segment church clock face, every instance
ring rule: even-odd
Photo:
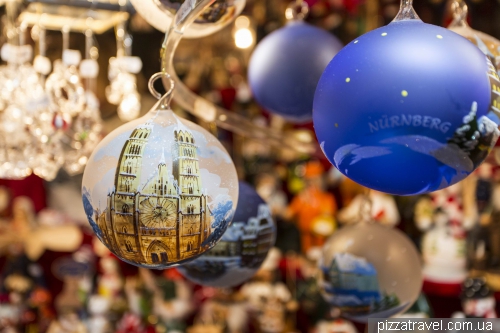
[[[151,228],[171,228],[175,227],[177,219],[177,208],[175,203],[165,198],[161,199],[155,198],[148,198],[141,202],[141,212],[142,218],[141,220],[146,227]]]

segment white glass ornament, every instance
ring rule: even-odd
[[[422,284],[422,268],[419,254],[410,239],[399,230],[383,226],[367,219],[354,225],[345,227],[336,232],[326,243],[323,248],[323,253],[320,263],[321,272],[319,282],[324,298],[334,307],[340,309],[343,317],[360,322],[366,322],[371,318],[387,318],[403,312],[409,308],[419,296]]]
[[[161,100],[145,116],[121,126],[106,137],[98,146],[90,158],[84,173],[82,188],[84,207],[90,223],[99,239],[120,259],[137,266],[160,269],[181,264],[194,259],[215,246],[231,221],[238,197],[238,178],[231,158],[218,140],[205,130],[197,125],[176,116],[169,107],[173,86],[167,94],[161,98],[151,85],[161,74],[151,77],[150,89]]]
[[[122,121],[127,122],[137,118],[140,114],[141,108],[141,100],[140,95],[137,91],[136,77],[134,74],[139,73],[142,68],[142,62],[140,58],[131,56],[132,39],[126,31],[124,22],[117,27],[116,33],[117,45],[117,57],[110,58],[108,76],[111,84],[106,89],[106,97],[111,104],[118,105],[117,114]]]

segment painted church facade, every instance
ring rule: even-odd
[[[158,164],[157,173],[147,181],[145,186],[141,187],[142,166],[145,148],[149,141],[153,128],[153,124],[146,124],[135,129],[126,142],[121,152],[114,182],[114,191],[107,196],[107,208],[103,213],[96,212],[96,220],[103,233],[104,240],[112,250],[126,260],[153,265],[169,264],[184,261],[200,253],[203,241],[207,239],[211,232],[211,216],[207,201],[207,195],[202,192],[202,187],[197,149],[192,133],[184,129],[179,129],[174,132],[174,142],[172,148],[173,161],[171,173],[163,155]]]

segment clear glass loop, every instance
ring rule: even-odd
[[[393,22],[395,22],[407,20],[420,20],[419,16],[418,16],[413,7],[413,0],[401,0],[400,10],[399,11]]]
[[[162,105],[167,106],[169,105],[171,100],[173,96],[173,92],[175,88],[175,82],[168,73],[157,72],[150,79],[148,83],[148,88],[151,94],[156,98],[162,102]],[[168,79],[170,86],[169,90],[163,95],[156,90],[154,86],[154,83],[159,79],[161,79],[164,78]]]
[[[309,12],[309,7],[307,3],[305,1],[301,0],[296,0],[296,1],[290,4],[287,8],[285,13],[287,20],[291,21],[304,20],[307,16]]]

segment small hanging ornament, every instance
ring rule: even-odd
[[[315,90],[321,76],[330,61],[342,48],[341,42],[332,34],[304,22],[305,17],[309,10],[307,3],[299,0],[288,7],[286,14],[289,21],[286,26],[272,33],[260,42],[252,55],[249,66],[248,74],[250,86],[255,98],[259,104],[270,112],[280,115],[290,121],[300,123],[310,121],[312,117],[313,102]]]
[[[333,235],[323,247],[323,253],[320,262],[321,273],[319,277],[319,284],[325,299],[331,305],[341,311],[341,315],[348,319],[361,322],[366,322],[371,318],[387,318],[403,312],[409,308],[419,296],[422,284],[422,278],[420,257],[415,247],[409,238],[400,231],[370,221],[371,204],[367,198],[361,210],[361,222],[353,225],[342,228]]]
[[[239,186],[239,204],[236,209],[232,224],[227,229],[220,241],[214,248],[202,256],[178,268],[182,275],[194,282],[205,286],[218,287],[235,287],[250,279],[257,271],[266,258],[269,250],[273,247],[276,237],[276,227],[271,216],[270,208],[249,184],[240,181]]]
[[[98,51],[94,44],[94,36],[91,29],[87,29],[85,33],[86,41],[86,59],[81,62],[79,69],[80,76],[85,83],[85,103],[83,109],[74,116],[68,129],[62,132],[65,137],[60,140],[64,143],[65,153],[65,159],[64,168],[67,173],[71,175],[80,174],[83,170],[91,154],[101,139],[102,123],[100,112],[100,104],[98,98],[94,95],[95,85],[99,70],[99,66],[97,61],[98,55]]]
[[[53,73],[49,75],[46,81],[46,90],[50,100],[52,109],[60,112],[69,117],[76,117],[85,107],[85,91],[78,68],[81,61],[81,55],[79,51],[69,49],[69,44],[70,32],[69,27],[65,27],[62,31],[63,39],[63,46],[62,59],[55,60]]]
[[[125,26],[125,22],[123,22],[116,28],[117,50],[118,48],[117,56],[109,59],[109,69],[108,76],[111,84],[106,89],[106,95],[108,102],[118,106],[117,113],[120,119],[125,122],[133,120],[139,117],[141,109],[141,97],[137,90],[137,82],[136,75],[142,70],[142,62],[140,58],[131,56],[132,38],[127,32]]]
[[[343,174],[362,185],[383,192],[400,195],[413,195],[431,192],[450,186],[464,179],[482,163],[495,144],[500,133],[498,129],[500,110],[495,108],[496,90],[500,84],[495,68],[491,62],[480,50],[463,38],[447,29],[423,23],[413,10],[411,0],[403,0],[400,12],[392,23],[361,36],[346,46],[329,64],[317,87],[314,104],[314,123],[317,136],[325,155]]]
[[[150,79],[150,91],[161,100],[143,117],[128,123],[115,130],[100,143],[90,158],[84,173],[82,189],[84,206],[90,223],[99,239],[116,255],[124,261],[137,266],[160,269],[185,263],[196,258],[215,246],[232,220],[238,197],[238,179],[233,162],[221,143],[209,133],[199,126],[176,116],[169,107],[173,89],[173,81],[168,93],[162,97],[153,88],[154,81],[162,76],[159,72]]]

